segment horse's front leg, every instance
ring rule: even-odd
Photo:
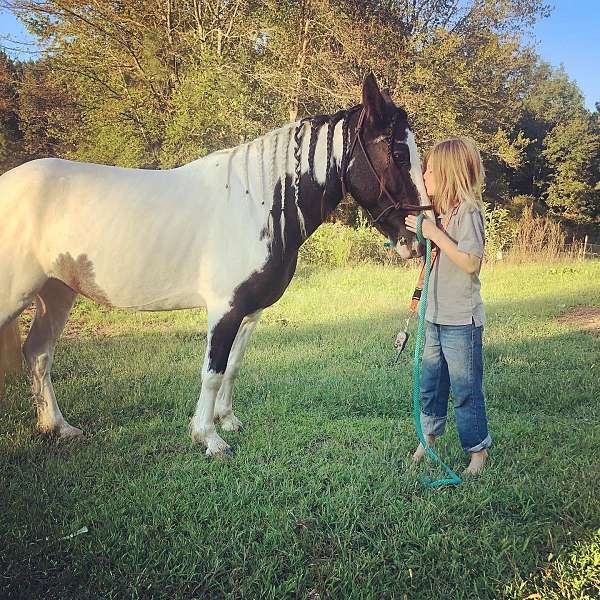
[[[221,317],[214,317],[214,311],[209,310],[208,319],[209,326],[208,331],[206,352],[202,372],[202,382],[200,395],[195,412],[190,425],[192,442],[203,444],[206,448],[206,456],[211,457],[231,453],[231,448],[216,432],[214,420],[215,401],[226,371],[229,356],[234,340],[239,329],[243,316],[234,310],[219,313]]]
[[[226,369],[217,395],[214,413],[215,422],[219,422],[223,430],[228,431],[237,431],[242,428],[242,423],[233,412],[232,401],[233,387],[240,370],[245,351],[252,333],[254,330],[260,318],[262,311],[257,311],[244,318],[237,334],[230,353]]]

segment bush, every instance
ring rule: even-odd
[[[515,234],[515,223],[511,221],[509,210],[499,206],[492,208],[489,203],[485,203],[485,209],[484,216],[485,220],[486,242],[486,258],[493,260],[501,257],[503,253],[511,243]]]
[[[511,210],[501,207],[490,208],[489,204],[485,204],[486,240],[486,255],[488,259],[500,258],[504,252],[507,259],[514,262],[525,262],[531,260],[539,260],[552,261],[568,255],[574,257],[582,248],[576,243],[572,245],[570,251],[566,245],[566,233],[561,225],[547,217],[536,215],[533,208],[534,200],[531,196],[515,196],[510,202]],[[518,218],[514,217],[515,212],[521,213]]]
[[[485,210],[486,244],[486,259],[495,260],[505,254],[507,259],[519,262],[533,259],[554,260],[566,253],[565,234],[560,225],[552,221],[548,218],[534,215],[532,207],[526,204],[520,219],[515,220],[508,209],[498,206],[492,208],[486,203]],[[367,262],[385,264],[412,265],[412,261],[402,260],[393,249],[384,247],[386,238],[368,224],[367,219],[359,215],[356,229],[338,222],[322,224],[300,249],[299,257],[300,263],[336,267]]]
[[[352,228],[340,223],[325,223],[319,227],[300,249],[299,258],[302,263],[325,265],[335,267],[364,262],[391,263],[399,263],[400,259],[393,249],[385,248],[384,245],[386,238],[373,228],[369,226],[367,220],[359,216],[357,228]]]
[[[351,229],[338,223],[323,223],[300,248],[299,257],[300,261],[307,263],[334,266],[340,266],[347,263],[350,253],[351,239],[350,241]]]

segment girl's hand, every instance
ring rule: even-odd
[[[433,221],[426,217],[422,221],[422,232],[423,236],[427,239],[432,239],[435,235],[438,229],[436,225]],[[416,229],[417,217],[413,215],[408,215],[405,219],[405,224],[408,230],[412,232],[416,233]]]

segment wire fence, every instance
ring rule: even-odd
[[[569,254],[571,257],[583,260],[589,258],[600,258],[600,244],[589,243],[587,234],[583,240],[574,240],[569,243],[565,243],[565,253]]]
[[[546,232],[536,236],[537,232],[532,235],[532,230],[528,231],[525,236],[516,238],[508,249],[485,256],[488,262],[504,261],[514,263],[525,263],[534,260],[550,261],[563,260],[583,261],[600,259],[600,244],[589,242],[588,235],[581,239],[573,237],[571,241],[567,241],[557,226],[551,226]]]

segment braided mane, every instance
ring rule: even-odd
[[[316,147],[320,131],[323,125],[327,125],[326,156],[324,192],[321,201],[321,215],[325,218],[325,202],[330,184],[330,175],[333,171],[334,167],[332,159],[333,151],[333,141],[336,125],[342,120],[342,155],[340,167],[340,173],[345,173],[348,161],[349,139],[349,117],[363,107],[359,105],[349,109],[339,111],[332,115],[319,115],[302,119],[297,125],[294,138],[295,144],[294,154],[295,160],[295,199],[299,216],[303,215],[299,207],[300,195],[301,149],[304,133],[304,125],[308,122],[310,126],[310,136],[308,152],[309,174],[315,180],[315,166],[314,166]],[[303,218],[301,224],[302,237],[306,237]]]
[[[232,159],[237,152],[241,153],[240,175],[247,195],[257,194],[265,211],[265,234],[274,241],[274,207],[276,187],[278,182],[280,186],[279,193],[280,197],[279,225],[282,247],[285,248],[287,172],[291,166],[289,159],[293,160],[292,177],[292,186],[295,210],[297,215],[301,239],[306,239],[306,229],[304,216],[301,209],[302,152],[308,129],[309,133],[307,154],[308,160],[308,175],[314,181],[316,180],[315,157],[318,140],[323,126],[327,126],[324,191],[321,200],[321,215],[325,218],[326,202],[331,193],[337,177],[345,172],[348,166],[349,138],[349,121],[351,116],[363,107],[359,105],[346,110],[341,110],[332,115],[318,115],[303,118],[299,121],[270,132],[249,143],[222,152],[227,153],[227,186],[230,190],[230,180],[232,173]],[[333,160],[333,143],[336,126],[342,120],[342,154],[338,173]],[[252,190],[249,173],[250,169],[256,170],[256,179]]]

